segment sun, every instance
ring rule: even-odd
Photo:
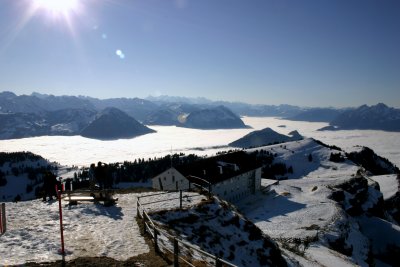
[[[72,12],[74,12],[78,11],[79,7],[79,0],[34,0],[34,4],[37,9],[42,9],[54,15],[62,15],[66,16]]]

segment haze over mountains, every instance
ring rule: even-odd
[[[268,116],[279,117],[291,120],[329,122],[330,126],[320,130],[361,129],[369,129],[389,131],[400,131],[400,110],[388,107],[381,103],[371,107],[364,105],[358,108],[337,109],[333,108],[306,108],[288,105],[255,105],[237,102],[213,101],[202,98],[171,97],[167,96],[151,97],[147,99],[131,98],[123,98],[101,99],[83,96],[55,96],[36,93],[18,96],[11,92],[1,92],[0,97],[0,139],[19,138],[46,135],[80,135],[89,136],[81,132],[96,120],[104,109],[112,107],[121,111],[119,118],[125,117],[126,121],[120,121],[121,124],[109,125],[98,128],[96,135],[89,135],[93,138],[102,138],[102,131],[107,128],[119,128],[122,132],[115,131],[114,135],[105,137],[109,139],[127,138],[140,135],[150,131],[142,131],[145,126],[137,127],[140,122],[146,125],[172,125],[200,129],[220,129],[243,128],[247,127],[239,116]],[[117,125],[130,124],[131,133],[124,132],[122,127]]]

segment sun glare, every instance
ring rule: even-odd
[[[77,0],[34,0],[37,8],[43,9],[54,14],[54,15],[61,14],[66,15],[70,13],[71,12],[76,11],[79,7],[79,1]]]

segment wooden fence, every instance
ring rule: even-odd
[[[231,267],[235,267],[237,266],[222,259],[217,256],[202,250],[182,240],[177,236],[172,235],[161,229],[156,226],[144,208],[145,205],[160,203],[172,200],[177,200],[178,198],[171,198],[166,200],[162,200],[144,203],[139,202],[141,197],[138,197],[137,202],[137,215],[142,219],[145,233],[150,235],[154,243],[155,251],[160,253],[173,255],[174,267],[179,266],[181,262],[189,266],[196,266],[196,262],[204,266],[204,265],[220,267],[224,266]],[[179,192],[179,207],[182,209],[183,201],[182,191]],[[143,197],[148,197],[172,193],[166,192],[149,195]],[[193,254],[196,254],[198,259],[194,259]]]

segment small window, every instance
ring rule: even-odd
[[[164,181],[166,181],[166,177],[164,177]]]
[[[175,182],[175,176],[172,176],[172,182]]]

